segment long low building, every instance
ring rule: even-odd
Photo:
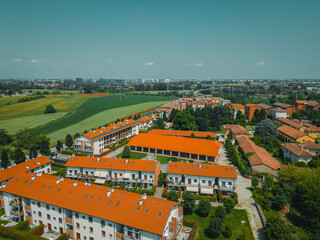
[[[0,171],[0,186],[5,184],[9,181],[16,175],[20,173],[28,172],[33,173],[39,173],[37,172],[44,173],[50,173],[51,171],[51,160],[48,158],[44,156],[39,156],[39,157],[32,159],[26,161],[13,166],[11,166],[5,169]]]
[[[158,129],[154,129],[150,131],[149,130],[148,134],[154,134],[171,136],[184,137],[191,137],[191,136],[193,133],[196,138],[205,138],[208,136],[210,136],[212,138],[216,138],[216,134],[212,133],[213,132],[195,131],[177,130],[166,130]]]
[[[160,172],[160,162],[152,160],[119,159],[113,158],[103,158],[87,157],[71,156],[65,166],[67,167],[66,177],[73,179],[82,179],[88,181],[95,180],[95,183],[102,184],[106,182],[113,182],[115,186],[120,186],[123,182],[129,188],[139,185],[141,185],[145,188],[151,189],[153,185],[157,185],[158,180],[158,176]]]
[[[189,163],[177,162],[168,163],[167,172],[167,178],[166,180],[168,188],[171,189],[177,190],[180,188],[186,188],[187,191],[197,193],[208,195],[212,195],[214,190],[219,190],[228,193],[232,193],[235,188],[235,181],[237,177],[236,172],[236,168],[232,166],[215,165],[207,164]]]
[[[163,240],[175,239],[182,226],[183,218],[182,208],[179,207],[179,203],[120,190],[96,185],[92,185],[79,181],[67,179],[61,179],[51,175],[22,173],[16,176],[4,186],[0,187],[0,195],[4,202],[5,215],[15,221],[17,215],[29,221],[30,225],[36,226],[41,224],[45,224],[45,231],[53,231],[59,233],[66,233],[73,239],[99,240],[112,239],[131,239],[148,240],[152,239]]]
[[[151,134],[142,133],[134,137],[130,140],[128,144],[132,151],[136,151],[156,154],[190,159],[197,160],[216,162],[220,155],[220,151],[222,143],[210,140],[199,139],[193,138],[188,138],[171,136]]]

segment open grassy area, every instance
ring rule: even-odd
[[[221,124],[220,130],[216,131],[213,132],[216,134],[224,134],[226,131],[225,127],[222,125]]]
[[[245,210],[233,209],[230,214],[227,215],[224,220],[223,224],[229,223],[231,224],[232,232],[232,237],[229,239],[234,239],[234,240],[242,233],[245,237],[246,240],[252,240],[254,239],[253,235],[248,219],[247,214]],[[205,230],[208,226],[209,225],[210,217],[213,216],[216,208],[212,207],[211,211],[208,217],[202,218],[204,217],[200,217],[195,213],[191,215],[184,215],[185,220],[186,219],[191,219],[195,221],[199,222],[198,234],[197,235],[196,239],[199,240],[207,240],[212,239],[205,235]],[[226,239],[222,234],[221,234],[218,239],[221,240]]]
[[[159,155],[157,155],[157,159],[160,163],[164,164],[168,163],[170,158],[173,158],[171,157]],[[188,161],[187,159],[177,158],[176,158],[179,162],[183,161],[184,162]]]
[[[122,107],[120,107],[104,111],[94,115],[82,121],[75,119],[72,125],[65,124],[67,127],[58,130],[47,135],[52,141],[56,141],[60,139],[64,139],[67,134],[69,133],[73,135],[76,133],[81,133],[85,130],[89,130],[101,126],[105,125],[107,123],[120,118],[154,107],[167,101],[162,101],[158,102],[150,102],[133,105]],[[51,122],[49,126],[57,124],[57,121],[65,118],[61,118],[55,121]],[[36,130],[39,131],[39,129]]]
[[[131,152],[130,160],[131,159],[141,159],[147,157],[147,154],[145,153],[135,152]],[[116,156],[118,158],[122,158],[122,153]]]
[[[248,131],[254,131],[256,127],[257,126],[248,125],[244,128]]]
[[[6,120],[0,121],[0,129],[6,129],[10,135],[17,133],[20,129],[27,128],[34,128],[36,127],[50,122],[66,115],[68,113],[66,112],[59,112],[57,113],[47,114],[37,115]]]

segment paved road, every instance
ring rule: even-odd
[[[123,146],[119,148],[114,151],[113,151],[102,156],[102,157],[107,158],[113,158],[122,153],[124,148],[124,146]]]

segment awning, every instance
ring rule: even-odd
[[[95,171],[94,175],[95,177],[99,177],[101,173],[100,171]]]
[[[97,184],[104,184],[106,180],[104,179],[96,179],[95,182]]]
[[[107,171],[101,171],[100,177],[104,178],[107,177],[108,173]]]
[[[187,185],[187,191],[189,192],[193,192],[197,193],[198,191],[198,187],[188,187]]]
[[[208,194],[213,195],[213,188],[201,188],[200,191],[201,194]]]
[[[131,174],[129,173],[125,173],[123,177],[123,178],[130,179]]]

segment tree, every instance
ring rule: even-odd
[[[163,121],[168,122],[168,120],[166,112],[164,110],[163,117]]]
[[[31,130],[26,128],[18,131],[16,135],[16,144],[14,144],[18,147],[22,147],[26,149],[30,148],[29,147],[32,143],[32,139],[34,135],[34,132]]]
[[[155,122],[154,120],[154,128],[157,129],[165,129],[165,124],[163,119],[162,118],[158,118]]]
[[[55,108],[51,105],[47,105],[44,112],[46,114],[55,113],[56,112]]]
[[[265,174],[263,184],[263,189],[267,191],[270,190],[273,184],[274,180],[269,174]]]
[[[195,202],[195,196],[189,192],[187,192],[183,194],[183,200],[182,204],[183,208],[185,214],[189,215],[193,213],[196,207]]]
[[[37,157],[37,151],[32,145],[29,150],[29,159],[32,159]]]
[[[273,198],[272,207],[273,209],[279,211],[283,209],[285,205],[286,206],[288,204],[288,200],[285,194],[278,194],[280,195],[275,195]]]
[[[266,118],[266,111],[263,107],[260,111],[260,115],[259,113],[260,117],[259,115],[260,121],[267,119]]]
[[[258,187],[259,183],[259,181],[257,177],[255,175],[251,180],[251,186],[254,188]]]
[[[283,220],[280,219],[280,217],[274,214],[270,216],[269,216],[266,222],[266,226],[264,228],[264,232],[265,236],[267,239],[276,240],[285,240],[289,239],[290,232],[287,225],[285,224]]]
[[[221,219],[222,221],[226,215],[227,215],[226,210],[224,207],[220,206],[218,206],[215,211],[215,217],[217,217]]]
[[[126,145],[124,148],[122,155],[122,158],[130,158],[131,156],[131,152],[130,147]]]
[[[179,196],[177,192],[173,190],[171,191],[170,191],[167,197],[167,200],[178,202],[179,202]]]
[[[320,166],[320,159],[317,155],[316,157],[313,157],[311,161],[308,162],[308,166],[311,168],[316,168]]]
[[[254,112],[254,116],[257,124],[258,123],[261,121],[260,116],[260,110],[258,109],[257,108]]]
[[[2,149],[1,154],[1,166],[4,170],[5,169],[10,165],[10,163],[8,155],[8,150],[6,149]]]
[[[65,145],[69,147],[70,149],[73,145],[73,140],[71,135],[69,134],[68,133],[65,139]]]
[[[207,135],[206,138],[206,140],[213,140],[213,138],[209,135]]]
[[[219,236],[222,232],[222,223],[221,219],[216,217],[211,217],[210,220],[208,227],[205,231],[205,234],[209,237],[215,239],[219,237]]]
[[[12,140],[11,136],[6,132],[8,131],[4,129],[0,129],[0,145],[5,145],[9,144]]]
[[[207,217],[210,212],[211,208],[211,204],[209,200],[207,199],[201,199],[199,202],[198,208],[197,210],[197,214],[202,217]]]
[[[59,140],[57,141],[56,150],[60,152],[63,147],[63,145],[61,141]]]
[[[45,141],[50,142],[50,140],[46,135],[42,134],[34,136],[33,136],[31,140],[32,147],[33,145],[35,148],[39,150],[42,142]]]
[[[195,117],[188,111],[190,110],[184,110],[178,112],[173,120],[173,128],[176,130],[187,130],[196,131],[198,128],[195,121]]]
[[[22,148],[16,148],[13,154],[13,159],[16,164],[18,164],[25,161],[26,159],[25,155],[21,149]]]
[[[74,139],[78,138],[80,135],[81,134],[77,133],[74,135]]]
[[[246,119],[245,115],[240,111],[242,110],[238,110],[237,114],[236,115],[236,119],[235,123],[236,123],[244,127],[246,126]]]
[[[233,199],[228,198],[224,201],[223,205],[226,209],[226,211],[228,214],[232,212],[230,211],[235,207],[235,203]]]
[[[195,138],[195,134],[192,132],[190,136],[190,138]]]
[[[160,173],[158,177],[158,185],[161,186],[163,185],[165,179],[165,175],[160,169]]]
[[[196,123],[198,127],[198,130],[201,131],[207,131],[209,130],[209,126],[208,121],[206,118],[202,117],[198,117],[197,119],[196,117]]]
[[[50,154],[50,150],[49,141],[44,140],[44,141],[41,142],[40,149],[40,153],[43,155],[48,155]]]
[[[270,120],[269,120],[265,119],[267,120],[262,120],[262,121],[258,123],[257,127],[255,129],[254,135],[257,136],[261,137],[268,136],[276,138],[278,133],[278,130],[274,123]]]
[[[225,226],[225,231],[224,229],[223,236],[226,238],[230,238],[232,235],[232,231],[230,222],[229,224],[228,222]]]

